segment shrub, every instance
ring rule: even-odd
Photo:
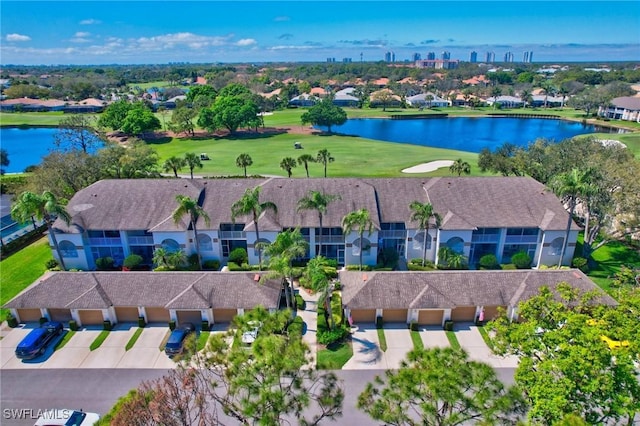
[[[201,323],[201,328],[203,332],[211,331],[210,330],[210,325],[208,321],[207,320],[203,320]]]
[[[418,331],[418,324],[416,322],[412,321],[409,325],[410,330],[413,331]]]
[[[45,266],[47,269],[51,270],[59,266],[59,264],[57,260],[53,259],[50,259],[46,261]]]
[[[72,331],[77,331],[79,328],[77,322],[74,320],[70,320],[69,323],[69,329]]]
[[[154,271],[158,272],[171,271],[172,269],[170,267],[166,266],[162,265],[164,266],[159,266],[153,269]]]
[[[512,263],[507,264],[502,264],[501,267],[502,270],[513,270],[517,269],[515,264],[514,266],[514,264]]]
[[[581,270],[582,272],[587,273],[589,270],[588,261],[586,258],[580,257],[575,257],[572,262],[572,266]]]
[[[340,281],[335,281],[334,284],[334,290],[340,290],[342,287],[342,285]]]
[[[230,252],[228,260],[238,265],[242,265],[244,263],[248,263],[248,257],[247,252],[244,248],[238,247]]]
[[[376,328],[382,328],[383,326],[383,317],[379,316],[376,316],[375,325],[376,323]]]
[[[305,310],[306,308],[306,303],[300,294],[296,294],[295,296],[296,300],[296,304],[297,310]]]
[[[140,328],[144,328],[146,326],[146,322],[144,317],[143,316],[139,316],[138,319],[138,325]]]
[[[397,267],[399,256],[397,252],[394,248],[387,247],[383,249],[379,256],[379,260],[383,265],[384,267],[388,267],[393,268]]]
[[[445,321],[444,326],[444,330],[447,331],[453,331],[453,325],[454,325],[453,321],[452,321],[448,320],[450,321]]]
[[[100,257],[102,258],[97,258],[95,262],[96,264],[96,268],[103,271],[106,270],[113,270],[114,268],[115,262],[113,258],[111,257]]]
[[[348,335],[348,331],[345,327],[337,327],[332,330],[323,330],[318,332],[317,336],[319,344],[325,345],[329,345],[336,342],[344,339]]]
[[[131,270],[136,268],[137,267],[141,264],[143,260],[142,256],[135,254],[131,254],[125,258],[123,264],[124,267]]]
[[[338,265],[337,260],[335,259],[326,259],[326,261],[327,265],[332,267],[336,269],[337,269]]]
[[[112,325],[110,321],[109,320],[105,320],[104,322],[103,320],[103,330],[108,331],[110,331],[112,329]]]
[[[375,271],[391,271],[394,269],[391,267],[376,267],[372,269]]]
[[[293,267],[291,273],[291,274],[294,279],[298,279],[302,277],[305,271],[306,270],[302,267]]]
[[[516,266],[517,269],[529,269],[531,266],[532,260],[530,256],[525,252],[521,251],[514,254],[511,259],[512,263]]]
[[[299,316],[295,317],[292,322],[291,321],[287,328],[288,333],[292,336],[296,336],[301,337],[303,333],[304,329],[304,323],[303,319]]]
[[[210,270],[214,270],[216,271],[220,269],[220,261],[216,259],[212,259],[208,260],[203,261],[203,269]]]
[[[228,262],[227,265],[229,271],[243,271],[244,269],[239,265],[233,262]]]
[[[16,318],[12,315],[9,312],[6,317],[7,324],[10,328],[14,328],[18,326],[18,322]]]
[[[499,264],[497,258],[494,254],[487,254],[483,256],[482,256],[479,261],[479,265],[480,269],[488,269],[492,270],[495,269],[499,269]]]
[[[175,330],[176,326],[176,321],[174,320],[170,320],[168,324],[169,328],[171,331]]]
[[[359,265],[357,264],[353,265],[346,265],[345,268],[346,270],[351,271],[359,271],[360,269]],[[370,265],[362,265],[362,271],[371,271],[372,269]]]

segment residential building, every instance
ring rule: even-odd
[[[533,51],[525,51],[523,55],[523,62],[526,63],[532,63],[533,61]]]
[[[411,106],[418,107],[445,107],[449,106],[449,101],[438,96],[435,93],[429,92],[411,96],[406,98],[407,103]]]
[[[640,98],[636,97],[626,96],[612,99],[607,107],[600,107],[598,111],[598,115],[604,117],[612,119],[618,119],[628,121],[634,121],[640,123]]]
[[[486,63],[494,63],[495,61],[495,53],[490,51],[486,53],[485,60]]]
[[[352,58],[350,57],[344,57],[343,59],[342,57],[342,62],[345,63],[350,63],[352,62]]]
[[[435,52],[428,52],[427,57],[426,59],[429,60],[434,60],[436,59],[436,55]]]
[[[459,64],[459,60],[453,60],[431,59],[425,60],[419,60],[415,62],[416,68],[424,68],[445,69],[456,69]]]
[[[477,61],[477,57],[478,55],[476,51],[472,51],[471,53],[470,51],[470,57],[469,61],[472,63],[476,63]]]
[[[451,55],[449,51],[443,51],[441,54],[441,59],[444,61],[450,60],[451,59]]]
[[[335,57],[328,57],[326,61],[326,62],[331,63],[335,63],[336,61]]]
[[[392,51],[387,51],[385,54],[384,58],[385,62],[396,62],[396,60],[395,53]]]
[[[140,254],[146,264],[151,264],[154,250],[160,247],[170,250],[182,250],[187,254],[194,254],[196,237],[203,260],[218,259],[225,264],[231,251],[239,247],[247,250],[250,264],[258,263],[256,230],[250,217],[231,218],[231,205],[241,198],[246,189],[261,186],[260,201],[272,201],[278,208],[277,213],[269,211],[262,214],[258,221],[261,243],[271,243],[282,230],[298,228],[310,245],[304,258],[312,258],[319,254],[335,259],[342,265],[358,263],[361,249],[364,264],[376,264],[379,251],[386,248],[394,250],[405,259],[421,258],[425,241],[427,259],[437,262],[439,249],[445,246],[466,256],[472,269],[484,254],[494,254],[500,263],[509,263],[514,252],[525,251],[532,257],[534,266],[559,264],[568,215],[559,199],[543,185],[528,177],[428,178],[362,179],[355,178],[317,179],[168,179],[102,180],[76,193],[67,206],[71,219],[70,226],[58,219],[54,225],[57,240],[67,268],[94,270],[97,258],[112,257],[119,266],[130,253]],[[198,219],[196,236],[186,217],[176,223],[172,219],[177,194],[197,200],[210,217],[210,224]],[[297,211],[297,202],[312,190],[342,196],[327,207],[321,235],[317,211]],[[350,212],[364,208],[370,212],[374,230],[360,239],[355,232],[344,236],[341,225],[343,217]],[[431,204],[442,219],[438,228],[432,223],[427,235],[410,218],[409,204],[415,200]],[[573,223],[569,236],[567,249],[561,263],[568,266],[572,258],[579,228]]]
[[[513,96],[504,95],[496,97],[490,97],[485,100],[485,103],[490,106],[492,106],[495,104],[499,104],[501,108],[520,108],[524,107],[525,103],[521,98]]]
[[[417,52],[415,52],[412,57],[412,61],[414,62],[420,60],[421,60],[421,54]]]
[[[511,52],[506,52],[504,56],[504,62],[505,62],[509,63],[514,62],[514,54]]]

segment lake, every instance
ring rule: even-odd
[[[531,118],[446,117],[446,118],[412,119],[393,120],[389,119],[351,119],[341,126],[332,126],[332,131],[343,134],[384,141],[451,149],[479,153],[484,147],[493,149],[507,142],[520,146],[525,146],[539,138],[544,138],[558,142],[578,135],[598,132],[607,133],[618,133],[618,129],[603,128],[570,121]]]

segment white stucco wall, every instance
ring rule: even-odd
[[[557,238],[563,239],[565,235],[565,231],[545,231],[542,240],[542,246],[538,253],[537,263],[536,261],[534,266],[539,267],[543,265],[552,266],[557,266],[559,261],[560,253],[556,254],[552,254],[552,242]],[[569,235],[567,248],[561,265],[570,266],[575,252],[578,230],[572,230]]]
[[[448,241],[452,238],[457,237],[461,238],[464,242],[463,252],[464,256],[469,257],[470,253],[472,234],[473,230],[439,230],[438,234],[437,243],[437,251],[441,248],[446,246]],[[436,251],[435,255],[437,260],[438,255]]]
[[[367,252],[363,252],[362,257],[362,265],[375,265],[377,261],[378,243],[378,234],[376,230],[369,235],[365,232],[362,238],[369,240],[371,244],[371,248]],[[354,241],[359,238],[357,232],[353,232],[346,236],[345,237],[345,265],[359,265],[359,258],[358,250],[353,245]]]
[[[91,254],[90,248],[88,248],[88,254],[85,250],[84,242],[81,234],[56,234],[56,239],[59,245],[64,241],[68,241],[75,245],[77,253],[77,257],[64,257],[64,262],[67,269],[77,269],[86,270],[93,269],[94,265]],[[50,234],[49,237],[49,241],[53,256],[59,263],[60,260],[54,246]]]
[[[422,246],[423,242],[423,238],[415,239],[416,235],[421,233],[424,231],[416,229],[417,230],[407,230],[406,255],[407,261],[416,258],[421,259],[423,254]],[[437,248],[437,229],[431,228],[428,233],[431,238],[431,248],[427,250],[426,259],[435,263]]]
[[[255,250],[256,234],[254,231],[246,233],[247,246],[247,250],[248,254],[249,264],[253,265],[257,265],[259,263],[259,259],[258,255]],[[279,232],[271,231],[267,231],[259,230],[261,240],[268,240],[271,244],[276,238]],[[263,256],[263,262],[264,264],[267,260],[265,256]]]

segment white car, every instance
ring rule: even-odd
[[[67,426],[88,426],[96,424],[100,418],[99,414],[69,409],[53,409],[42,412],[33,426],[56,426],[60,425]]]
[[[244,332],[241,339],[242,343],[246,345],[251,345],[256,339],[258,335],[259,330],[262,324],[260,322],[252,321],[248,323],[249,330]]]

